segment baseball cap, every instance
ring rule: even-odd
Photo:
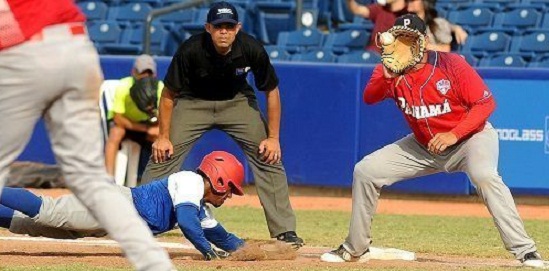
[[[138,73],[141,73],[147,70],[151,70],[153,74],[156,74],[156,63],[152,56],[145,54],[141,54],[143,55],[138,56],[135,61],[134,63],[134,67]]]
[[[426,25],[424,21],[415,14],[410,13],[401,16],[397,18],[394,24],[394,26],[402,26],[416,30],[417,30],[424,35],[426,34]]]
[[[207,15],[207,23],[215,25],[223,23],[227,23],[238,24],[238,14],[236,8],[231,4],[224,1],[219,1],[221,2],[216,2],[212,4],[210,9]]]

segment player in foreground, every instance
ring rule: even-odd
[[[401,110],[413,133],[368,155],[355,165],[354,169],[352,214],[348,236],[343,244],[337,249],[322,255],[321,260],[328,262],[367,261],[372,238],[371,225],[382,187],[410,178],[442,172],[465,172],[473,183],[492,216],[506,249],[516,257],[525,266],[542,268],[544,264],[534,242],[527,234],[508,187],[504,183],[497,170],[499,149],[497,132],[487,120],[495,108],[495,102],[491,92],[477,73],[463,58],[456,54],[431,51],[424,51],[426,27],[424,22],[415,15],[408,14],[398,18],[388,33],[381,34],[382,54],[382,64],[377,65],[364,91],[364,101],[368,104],[374,104],[388,98],[394,99]]]
[[[98,53],[86,31],[86,18],[74,0],[0,0],[0,116],[0,149],[0,189],[4,187],[9,171],[9,167],[23,151],[31,138],[34,127],[40,118],[44,119],[55,158],[60,167],[67,186],[113,239],[120,243],[126,257],[138,271],[162,271],[173,270],[173,266],[166,251],[159,246],[130,203],[123,198],[111,183],[112,179],[105,171],[101,133],[97,126],[100,122],[98,95],[103,78]]]
[[[134,188],[116,186],[125,197],[133,203],[139,214],[155,235],[172,230],[177,223],[184,235],[203,255],[206,260],[226,257],[244,244],[243,240],[228,232],[213,217],[206,203],[219,207],[234,194],[243,195],[242,185],[244,176],[243,166],[233,155],[222,151],[214,151],[204,157],[196,172],[184,171],[172,174],[168,177]],[[12,233],[61,239],[72,239],[88,237],[104,237],[107,233],[72,193],[55,199],[47,196],[37,196],[23,188],[4,188],[0,202],[0,227],[7,228]],[[214,244],[218,249],[213,249],[210,243]]]

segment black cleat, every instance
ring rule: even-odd
[[[289,231],[284,233],[280,234],[275,238],[279,241],[281,241],[289,244],[296,250],[297,250],[303,246],[304,246],[304,242],[303,239],[298,237],[295,231]]]

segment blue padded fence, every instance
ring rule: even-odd
[[[290,184],[297,185],[339,187],[350,187],[352,183],[352,174],[355,163],[371,152],[404,136],[410,132],[400,112],[391,100],[372,106],[362,104],[362,90],[374,69],[371,65],[274,62],[275,67],[279,76],[283,114],[282,118],[281,135],[285,166]],[[505,182],[516,194],[549,195],[549,176],[544,169],[549,163],[549,90],[549,70],[536,69],[478,68],[479,72],[494,93],[498,106],[490,120],[497,129],[500,136],[500,157],[499,170]],[[439,174],[398,183],[388,188],[393,191],[428,194],[468,194],[474,191],[464,173]],[[231,151],[244,161],[243,153],[233,141],[222,132],[213,131],[206,134],[194,147],[183,167],[189,170],[197,166],[202,156],[211,150],[220,149]],[[51,163],[55,163],[42,122],[39,122],[31,142],[19,159]],[[133,62],[133,57],[111,56],[101,56],[101,62],[106,79],[117,79],[128,75]],[[158,59],[159,78],[163,78],[170,60],[167,56]],[[264,95],[258,93],[260,105],[265,106]],[[251,173],[247,168],[247,181],[253,181]]]

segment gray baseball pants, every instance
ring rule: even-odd
[[[8,166],[20,155],[31,136],[34,127],[40,117],[44,116],[55,156],[62,170],[68,187],[115,240],[119,242],[129,260],[139,270],[172,270],[172,265],[166,252],[158,245],[144,221],[140,219],[134,207],[117,190],[105,170],[98,103],[99,89],[103,78],[96,49],[86,35],[72,35],[65,24],[51,26],[43,30],[43,40],[30,41],[0,51],[0,131],[0,189],[4,186],[8,172]]]
[[[46,196],[41,196],[42,202],[38,215],[32,218],[25,215],[20,212],[16,211],[9,228],[10,232],[18,234],[25,234],[36,237],[45,237],[57,239],[75,239],[87,237],[103,237],[108,234],[100,225],[94,217],[89,211],[78,199],[73,193],[56,198]],[[133,201],[130,188],[121,186],[114,186],[123,196],[128,201],[133,205]]]
[[[173,110],[170,131],[170,139],[174,147],[174,156],[166,162],[155,164],[150,160],[144,172],[142,182],[146,183],[179,171],[186,157],[197,140],[206,132],[213,129],[218,129],[224,131],[235,140],[245,153],[254,175],[258,195],[264,210],[271,238],[288,231],[296,231],[296,219],[289,200],[287,180],[284,168],[281,163],[272,165],[263,162],[258,153],[260,142],[267,138],[267,128],[255,99],[239,94],[234,99],[225,101],[216,101],[177,99]]]
[[[412,134],[392,144],[386,146],[368,155],[355,165],[352,192],[352,215],[348,235],[343,245],[351,254],[358,256],[364,253],[369,247],[372,239],[371,232],[371,223],[376,210],[381,188],[406,179],[441,172],[465,172],[476,188],[492,216],[506,249],[514,255],[517,259],[521,259],[525,254],[537,250],[534,242],[527,234],[508,187],[504,184],[497,170],[498,165],[499,145],[497,133],[488,122],[485,129],[457,145],[451,147],[440,155],[434,155],[428,152],[425,147],[418,143]]]

